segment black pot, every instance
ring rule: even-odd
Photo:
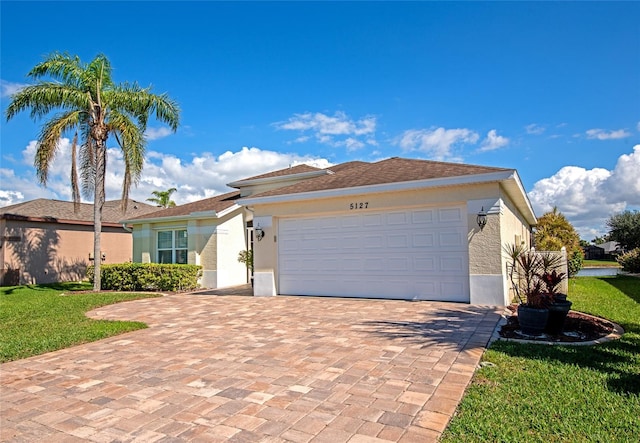
[[[551,335],[558,335],[563,332],[564,324],[569,311],[573,303],[569,301],[556,301],[549,306],[549,315],[545,332]]]
[[[555,302],[566,302],[567,300],[567,295],[562,293],[555,293],[553,297]]]
[[[549,309],[545,308],[533,308],[521,303],[518,307],[518,321],[523,334],[535,336],[541,335],[544,331],[549,317]]]

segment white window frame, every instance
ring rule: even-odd
[[[181,229],[172,229],[158,230],[156,233],[156,262],[161,264],[160,256],[162,252],[171,251],[171,264],[176,264],[177,251],[185,251],[184,258],[185,256],[185,262],[180,264],[188,264],[188,233],[186,237],[187,243],[184,247],[177,247],[176,242],[178,232],[187,232],[186,228]],[[161,233],[168,233],[169,231],[171,234],[171,247],[164,248],[160,248],[160,238]]]

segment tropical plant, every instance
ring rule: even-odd
[[[560,285],[567,275],[563,272],[560,269],[563,263],[563,259],[561,255],[551,252],[544,252],[539,253],[540,261],[540,268],[539,277],[544,287],[546,293],[555,296],[558,292]]]
[[[176,205],[175,201],[171,200],[171,195],[178,190],[175,188],[171,188],[165,191],[152,191],[152,195],[155,196],[146,200],[155,204],[160,207],[164,208],[175,207]]]
[[[244,263],[247,268],[248,269],[253,272],[253,250],[249,249],[250,250],[243,250],[239,252],[238,259],[237,257],[238,262]]]
[[[34,162],[40,183],[46,185],[51,164],[60,147],[59,141],[64,134],[73,133],[71,181],[73,200],[77,205],[80,201],[76,152],[80,146],[80,174],[82,181],[83,195],[94,198],[94,257],[100,257],[100,245],[102,225],[102,211],[105,198],[105,183],[107,156],[107,141],[112,134],[123,155],[125,166],[122,194],[123,211],[125,209],[131,184],[137,184],[142,172],[145,150],[144,132],[150,115],[167,124],[175,133],[179,123],[179,106],[165,94],[158,95],[150,93],[150,88],[142,88],[136,83],[115,84],[113,80],[111,64],[104,55],[98,55],[90,63],[83,63],[79,57],[67,54],[53,53],[38,64],[26,75],[37,83],[25,87],[13,95],[6,111],[7,122],[21,111],[28,110],[35,121],[51,116],[43,125],[38,141]],[[100,260],[95,260],[96,274],[94,289],[100,290]],[[54,110],[60,110],[60,114],[50,115]]]
[[[546,308],[553,300],[553,294],[542,290],[545,283],[542,277],[545,271],[545,267],[550,265],[542,258],[547,254],[541,254],[534,251],[527,251],[523,246],[517,245],[505,245],[504,250],[511,260],[509,274],[512,286],[520,304],[528,306],[532,308]]]

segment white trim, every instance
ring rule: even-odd
[[[484,275],[478,274],[470,274],[469,278],[470,290],[470,305],[506,306],[509,302],[508,295],[505,291],[504,284],[504,276],[497,274]]]
[[[399,182],[343,188],[288,194],[260,197],[252,197],[240,198],[237,202],[242,205],[249,205],[297,201],[318,198],[328,198],[362,194],[365,193],[376,193],[407,190],[419,188],[430,188],[478,183],[494,182],[505,181],[514,178],[515,170],[508,170],[499,172],[421,180]]]
[[[240,189],[239,188],[286,181],[311,178],[323,175],[333,174],[333,171],[322,169],[317,171],[313,171],[269,177],[236,181],[231,183],[228,183],[227,186]]]

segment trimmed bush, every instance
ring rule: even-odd
[[[198,285],[198,280],[201,275],[202,266],[179,264],[133,263],[124,263],[120,264],[106,264],[101,266],[101,289],[105,290],[128,291],[183,291],[196,289]],[[87,276],[93,284],[94,267],[90,266],[87,270]]]
[[[617,262],[621,265],[623,270],[627,272],[634,273],[640,273],[640,248],[636,248],[632,250],[617,257]]]
[[[583,265],[583,255],[582,251],[574,251],[568,259],[567,263],[568,269],[568,273],[570,278],[575,277],[582,267]]]

